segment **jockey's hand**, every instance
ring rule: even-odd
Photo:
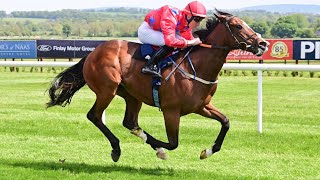
[[[195,38],[191,40],[187,40],[187,45],[190,46],[195,46],[203,42],[198,38]]]

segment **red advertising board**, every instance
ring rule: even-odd
[[[227,57],[227,60],[292,60],[293,58],[293,40],[283,39],[269,39],[271,40],[266,40],[270,43],[268,51],[262,56],[260,57],[256,56],[252,53],[240,50],[235,50],[230,52]]]

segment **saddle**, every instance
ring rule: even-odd
[[[153,56],[159,47],[149,44],[141,44],[137,49],[133,55],[133,58],[139,60],[143,61],[147,61],[149,59],[148,56],[151,57]],[[170,54],[159,62],[159,64],[158,64],[160,69],[163,69],[173,64],[172,60],[173,61],[175,61],[178,59],[179,55],[179,49],[177,49]]]
[[[147,62],[149,58],[153,56],[159,47],[151,45],[152,44],[141,44],[134,53],[133,58],[139,60]],[[172,65],[179,57],[179,49],[174,51],[170,54],[159,62],[158,65],[158,66],[161,72],[162,70],[162,69],[166,68]],[[160,104],[158,92],[159,88],[161,85],[161,79],[158,77],[153,76],[152,79],[152,85],[153,95],[154,105],[160,108]]]

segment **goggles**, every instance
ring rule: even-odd
[[[200,22],[205,18],[201,17],[193,17],[193,20],[198,23]]]

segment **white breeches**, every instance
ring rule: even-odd
[[[164,36],[162,32],[154,30],[149,26],[147,22],[144,21],[141,25],[138,30],[138,37],[141,42],[146,44],[150,44],[158,46],[164,46],[165,44],[164,40]]]
[[[138,37],[141,42],[146,44],[150,44],[158,46],[164,46],[165,44],[164,36],[162,32],[161,31],[157,31],[151,28],[148,23],[144,21],[138,29]],[[182,37],[176,34],[177,39],[178,38],[182,38]]]

